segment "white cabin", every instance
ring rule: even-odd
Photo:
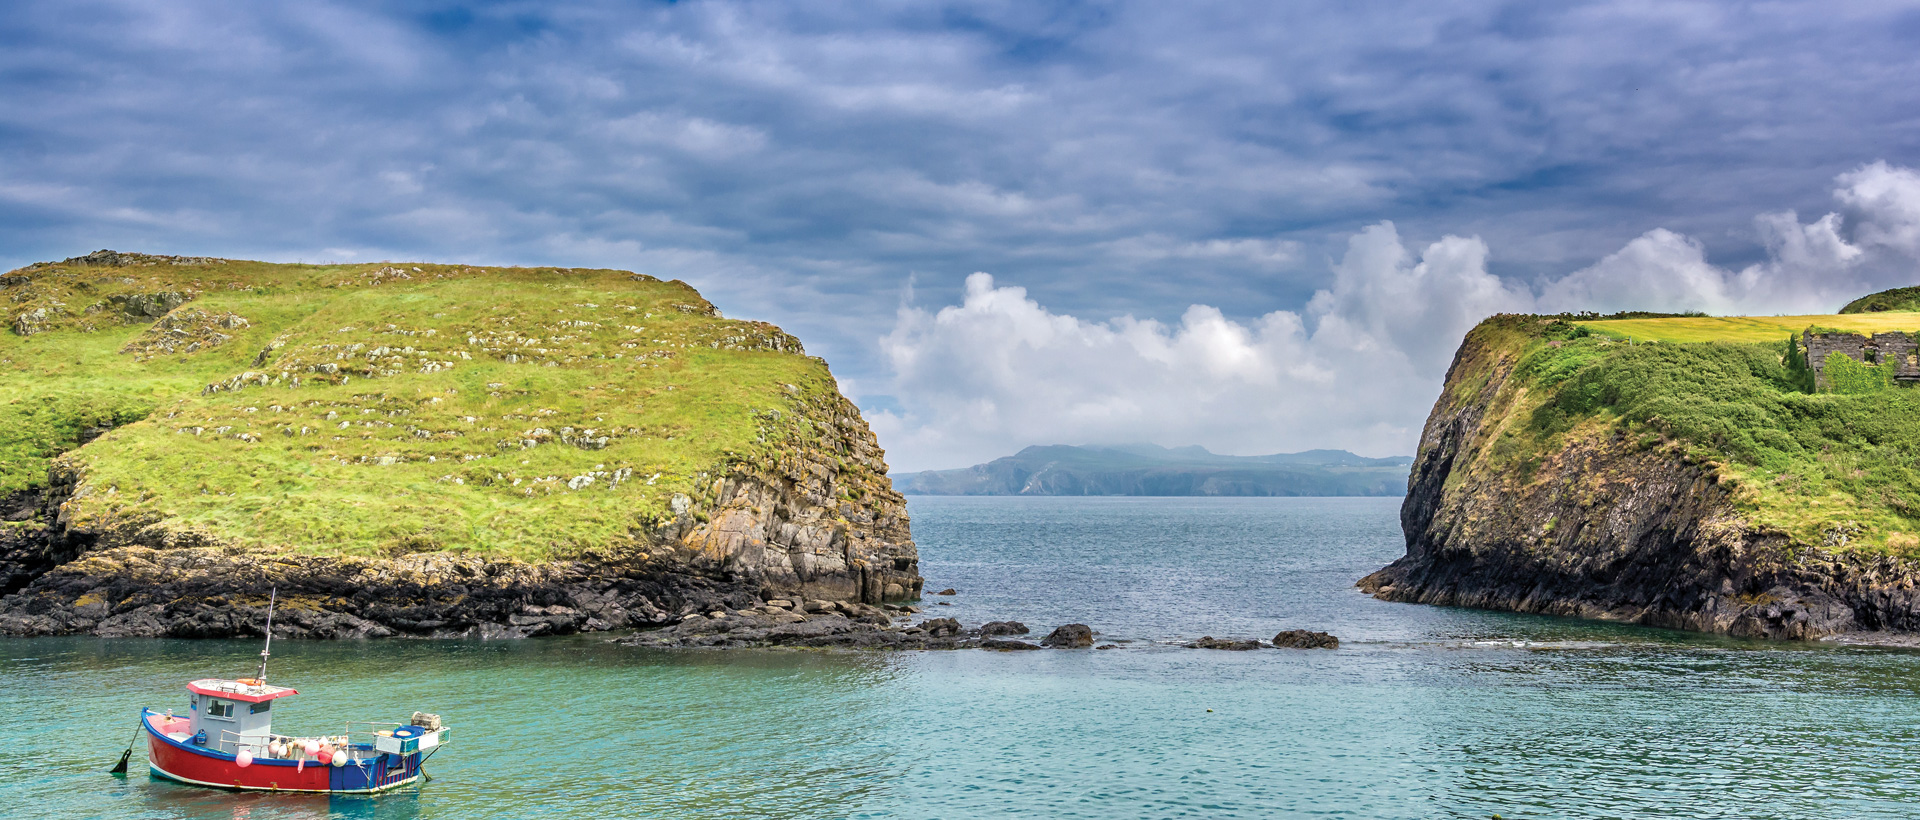
[[[232,754],[240,747],[263,748],[271,735],[271,709],[275,699],[299,693],[291,688],[265,685],[252,680],[201,679],[186,685],[190,694],[189,737],[207,748]]]

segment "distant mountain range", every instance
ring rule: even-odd
[[[1198,446],[1167,448],[1149,444],[1113,446],[1033,446],[1013,455],[968,468],[893,475],[893,484],[901,493],[930,495],[1165,496],[1396,496],[1405,494],[1411,457],[1365,458],[1343,450],[1322,450],[1259,456],[1220,456]]]

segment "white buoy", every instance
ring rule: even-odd
[[[336,768],[343,767],[347,761],[347,754],[343,752],[336,752],[332,758],[331,765]]]
[[[250,766],[254,759],[250,750],[242,749],[236,753],[236,764],[240,767],[246,767]]]

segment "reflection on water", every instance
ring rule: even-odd
[[[915,499],[913,510],[931,588],[960,587],[950,611],[969,623],[1007,614],[1039,627],[1084,620],[1129,648],[1099,652],[845,654],[803,651],[683,653],[625,649],[591,637],[515,642],[285,643],[273,679],[303,691],[276,709],[276,727],[298,733],[331,731],[343,720],[400,719],[417,709],[443,714],[454,741],[428,765],[433,782],[380,797],[237,795],[148,779],[141,750],[127,779],[102,774],[127,743],[140,705],[182,708],[185,680],[248,671],[254,643],[20,639],[0,643],[0,803],[7,817],[302,818],[677,817],[1489,817],[1911,817],[1919,800],[1920,653],[1907,650],[1755,643],[1606,624],[1382,603],[1351,592],[1352,579],[1399,553],[1391,500]],[[1263,637],[1283,627],[1328,628],[1346,641],[1341,651],[1211,652],[1165,644],[1203,634]]]

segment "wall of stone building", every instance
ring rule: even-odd
[[[1872,335],[1869,345],[1878,351],[1877,360],[1883,362],[1891,359],[1897,363],[1895,378],[1904,381],[1912,381],[1920,378],[1920,340],[1916,340],[1912,334],[1897,332],[1877,333]]]
[[[1844,333],[1816,333],[1809,331],[1802,336],[1808,365],[1813,372],[1817,389],[1825,389],[1830,386],[1825,373],[1826,361],[1830,354],[1837,352],[1859,361],[1866,361],[1865,350],[1868,339],[1860,334]]]
[[[1892,359],[1898,363],[1895,378],[1904,381],[1920,381],[1920,341],[1908,333],[1900,332],[1875,333],[1870,336],[1852,333],[1817,333],[1809,331],[1802,336],[1808,364],[1814,374],[1816,388],[1825,389],[1829,384],[1824,371],[1828,355],[1838,352],[1864,364],[1876,364]]]

